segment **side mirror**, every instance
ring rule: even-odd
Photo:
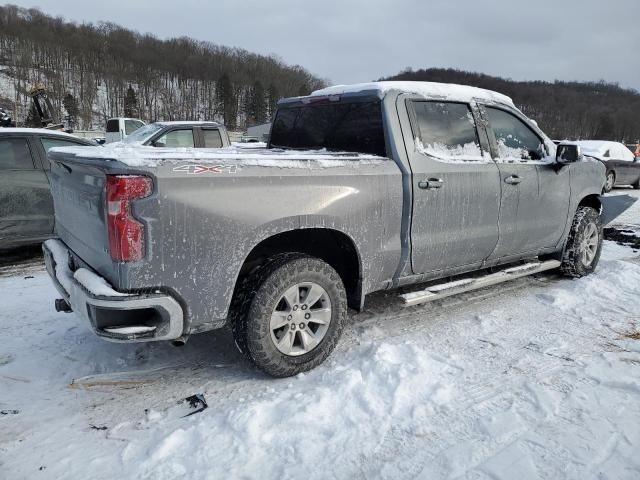
[[[581,161],[583,157],[580,146],[575,144],[562,144],[557,146],[556,157],[556,162],[562,165],[576,162]]]

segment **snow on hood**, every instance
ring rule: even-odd
[[[346,85],[338,85],[329,87],[312,92],[311,96],[318,96],[339,95],[349,93],[355,93],[367,91],[377,91],[380,97],[391,91],[398,91],[404,93],[411,93],[420,95],[429,98],[452,100],[467,102],[477,99],[505,104],[510,106],[514,106],[512,99],[504,94],[480,88],[462,85],[431,82],[403,81],[385,81],[381,82],[374,82]]]
[[[379,163],[385,161],[385,158],[373,155],[348,152],[332,152],[325,149],[319,150],[292,150],[243,147],[237,144],[230,147],[209,149],[201,148],[165,148],[118,143],[100,147],[56,147],[49,150],[50,158],[63,160],[70,155],[80,158],[109,160],[118,161],[130,166],[141,167],[156,167],[165,162],[185,162],[227,164],[245,166],[257,166],[291,168],[308,168],[310,160],[321,167],[348,165],[354,160],[369,163]]]

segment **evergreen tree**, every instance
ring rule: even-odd
[[[268,116],[272,121],[274,115],[277,108],[277,103],[280,98],[279,92],[275,84],[271,83],[269,87],[267,93]]]
[[[79,108],[77,102],[75,98],[71,93],[67,93],[63,98],[63,106],[67,113],[67,118],[68,128],[72,129],[76,127],[78,123]]]
[[[308,84],[309,83],[305,82],[299,88],[298,92],[298,96],[306,96],[310,94],[311,93],[311,89]]]
[[[265,101],[265,90],[261,82],[258,79],[254,84],[251,90],[250,114],[249,116],[253,121],[254,124],[261,124],[266,121],[267,113],[267,107]]]
[[[124,100],[124,115],[127,117],[137,118],[139,116],[138,109],[138,101],[137,96],[131,85],[129,84]]]
[[[219,79],[216,85],[216,103],[218,113],[222,115],[225,126],[231,130],[236,127],[237,115],[237,98],[233,86],[229,77],[225,72]]]

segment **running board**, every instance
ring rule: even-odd
[[[429,302],[457,294],[479,289],[545,271],[558,268],[562,262],[555,260],[549,260],[542,262],[532,262],[508,268],[498,272],[481,277],[463,279],[441,284],[431,286],[423,290],[400,295],[404,303],[404,306],[412,306]]]

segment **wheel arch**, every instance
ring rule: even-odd
[[[576,210],[580,207],[585,206],[591,207],[595,209],[600,213],[602,213],[602,205],[601,196],[596,194],[590,194],[583,197],[578,203]],[[575,211],[574,214],[575,216]]]
[[[313,227],[288,230],[277,233],[263,239],[253,247],[244,259],[234,287],[234,297],[246,277],[269,258],[280,253],[301,253],[321,259],[335,269],[342,279],[347,293],[348,305],[357,310],[361,310],[364,298],[363,291],[363,268],[360,253],[353,238],[342,231],[330,228]]]

